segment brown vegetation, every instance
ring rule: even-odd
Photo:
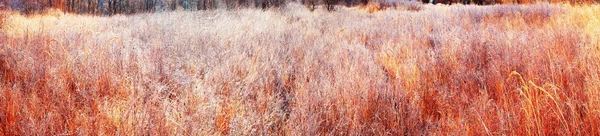
[[[399,6],[413,6],[418,2],[436,4],[466,4],[486,5],[501,4],[524,4],[547,3],[555,3],[562,4],[567,3],[576,5],[587,4],[594,4],[600,2],[600,0],[0,0],[0,10],[5,10],[7,9],[21,12],[27,14],[36,14],[44,11],[48,9],[57,9],[66,12],[79,14],[98,15],[133,14],[140,13],[150,13],[166,11],[188,10],[188,11],[220,9],[258,8],[262,9],[277,8],[285,8],[285,5],[290,2],[304,4],[311,12],[319,5],[329,11],[335,11],[337,6],[356,7],[354,6],[371,7],[377,7],[382,9]],[[372,9],[371,12],[377,11]]]
[[[327,12],[319,8],[312,13],[303,6],[291,3],[286,9],[261,11],[253,9],[171,12],[125,16],[97,17],[58,13],[24,16],[10,12],[2,12],[3,20],[0,29],[0,134],[7,135],[262,135],[526,135],[600,135],[600,34],[600,5],[581,6],[540,4],[526,5],[467,6],[463,5],[444,6],[424,5],[419,10],[389,9],[369,14],[356,9],[339,8],[337,12]]]

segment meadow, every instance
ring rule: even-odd
[[[26,15],[11,11],[0,11],[0,135],[596,135],[600,134],[600,26],[600,6],[543,3],[519,5],[450,5],[410,4],[381,9],[376,6],[339,7],[333,12],[318,7],[312,12],[304,6],[291,2],[282,8],[185,11],[106,16],[80,15],[51,10],[38,14]]]

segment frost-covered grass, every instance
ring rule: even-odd
[[[318,8],[313,12],[298,4],[289,4],[283,9],[260,10],[250,9],[155,13],[124,16],[99,17],[51,12],[41,15],[24,16],[4,10],[0,34],[0,134],[35,135],[53,134],[102,135],[364,135],[503,135],[599,135],[600,125],[600,5],[575,6],[551,4],[475,6],[458,5],[446,6],[423,5],[416,8],[399,7],[368,13],[362,8],[339,8],[334,13]]]

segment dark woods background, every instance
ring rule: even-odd
[[[225,8],[230,9],[242,7],[252,7],[261,8],[278,7],[284,4],[287,0],[0,0],[0,9],[7,9],[29,13],[39,12],[49,8],[59,9],[66,12],[103,15],[122,14],[129,14],[143,12],[156,12],[172,10],[207,10],[221,8]],[[314,4],[325,4],[340,1],[338,0],[298,0],[298,2]],[[357,4],[359,2],[349,2],[353,5]]]

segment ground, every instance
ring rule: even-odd
[[[0,37],[0,134],[13,135],[57,134],[97,135],[341,135],[599,135],[600,129],[600,27],[600,5],[547,4],[478,6],[474,5],[415,5],[384,9],[377,7],[340,7],[331,12],[318,8],[313,12],[298,4],[290,3],[284,8],[187,11],[106,16],[75,15],[53,10],[37,15],[24,15],[3,10]]]

